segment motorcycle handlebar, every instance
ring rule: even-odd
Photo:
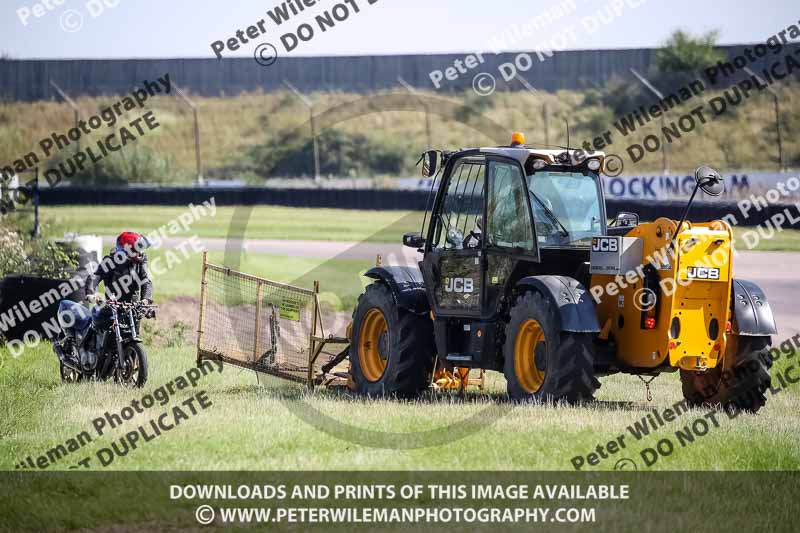
[[[157,306],[153,304],[146,304],[139,302],[123,302],[116,300],[110,300],[105,303],[115,309],[123,311],[123,312],[128,311],[135,313],[138,318],[154,319],[156,316]]]
[[[128,302],[117,300],[110,299],[105,301],[106,304],[127,307],[133,307],[137,306],[146,307],[155,307],[155,304],[146,304],[140,301]]]

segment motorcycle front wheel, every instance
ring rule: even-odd
[[[63,363],[60,363],[60,370],[61,380],[63,384],[70,384],[79,382],[83,380],[84,376],[79,372],[67,366]]]
[[[147,380],[148,374],[148,364],[147,355],[141,343],[133,342],[123,345],[124,361],[124,367],[115,371],[115,382],[131,387],[139,388],[143,387]]]

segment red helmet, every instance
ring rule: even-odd
[[[150,246],[149,241],[141,235],[135,232],[126,231],[120,234],[116,240],[116,251],[126,253],[131,260],[131,261],[139,263],[142,259],[144,250]]]

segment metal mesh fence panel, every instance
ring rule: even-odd
[[[307,379],[312,330],[315,319],[316,296],[313,291],[282,284],[241,273],[207,263],[205,268],[198,353],[200,359],[217,359],[257,371],[299,381]]]

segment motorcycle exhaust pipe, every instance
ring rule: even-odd
[[[83,374],[83,370],[74,365],[74,364],[66,355],[59,344],[55,343],[53,345],[53,350],[56,355],[61,363],[70,369]]]

